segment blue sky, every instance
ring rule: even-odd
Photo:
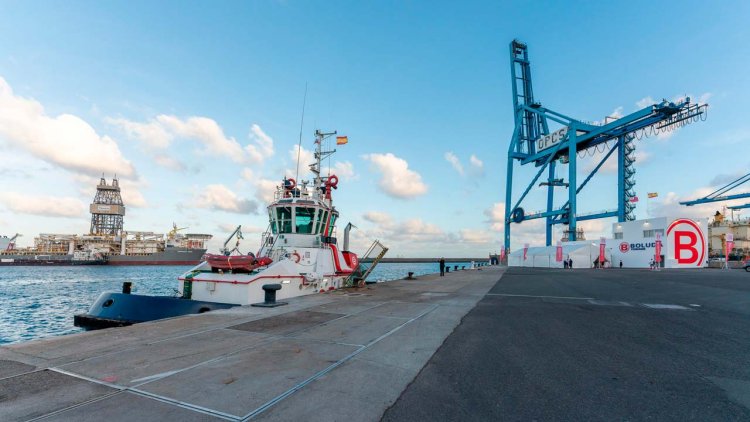
[[[356,246],[363,249],[369,239],[379,238],[392,248],[392,256],[483,256],[500,248],[505,181],[505,152],[513,129],[508,44],[515,37],[529,44],[536,99],[548,107],[589,122],[636,110],[639,102],[690,96],[710,103],[709,120],[683,128],[668,138],[639,141],[636,193],[659,192],[659,199],[638,203],[638,217],[672,212],[704,217],[719,207],[679,208],[677,199],[695,197],[728,176],[747,173],[746,145],[750,132],[744,101],[750,96],[747,74],[750,4],[724,1],[717,6],[699,2],[581,2],[291,1],[237,2],[0,2],[0,222],[0,234],[22,233],[25,245],[38,233],[84,233],[89,227],[88,207],[98,175],[118,172],[126,192],[126,229],[165,232],[173,223],[216,235],[215,247],[237,223],[246,227],[247,249],[256,249],[258,234],[267,226],[264,209],[270,187],[293,167],[305,84],[308,89],[302,148],[311,149],[314,129],[335,130],[350,137],[330,163],[343,180],[335,197],[343,219],[357,225]],[[582,212],[613,208],[616,189],[614,173],[604,171],[578,203]],[[541,225],[532,223],[514,227],[514,244],[543,242]],[[585,225],[591,239],[609,231],[610,219]],[[543,192],[535,189],[526,208],[543,208]]]

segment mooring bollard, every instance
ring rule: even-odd
[[[408,272],[408,274],[406,278],[408,280],[413,280],[416,278],[412,275],[414,275],[414,272]]]
[[[132,282],[126,281],[127,282],[123,282],[122,289],[122,293],[125,294],[131,294]]]
[[[450,272],[450,266],[446,266],[445,268],[445,272],[448,273]]]
[[[256,307],[273,307],[285,305],[288,303],[284,302],[276,302],[276,291],[282,289],[281,284],[266,284],[261,287],[265,291],[264,303],[257,303],[250,305]]]
[[[462,270],[466,270],[464,269],[467,267],[463,266],[461,268]]]
[[[455,265],[454,267],[454,271],[458,271],[458,265]]]

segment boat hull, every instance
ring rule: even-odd
[[[126,326],[139,323],[192,314],[198,314],[220,309],[226,309],[236,306],[231,304],[218,303],[183,299],[178,297],[160,296],[152,296],[107,292],[101,294],[90,308],[86,314],[79,314],[74,316],[74,325],[89,330],[105,328]]]
[[[194,249],[175,247],[166,249],[162,252],[146,255],[110,255],[108,258],[109,265],[197,265],[201,260],[207,249]]]

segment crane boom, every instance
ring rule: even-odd
[[[221,251],[224,255],[229,256],[232,252],[237,251],[239,246],[240,240],[244,239],[241,230],[241,225],[238,225],[236,229],[229,236],[224,243]],[[231,240],[236,237],[237,240],[234,248],[230,250],[227,246]]]

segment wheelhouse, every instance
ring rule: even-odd
[[[270,227],[270,234],[275,235],[286,234],[309,235],[327,237],[332,237],[335,229],[335,224],[338,217],[338,212],[334,209],[329,208],[315,201],[292,199],[283,199],[268,207]]]

